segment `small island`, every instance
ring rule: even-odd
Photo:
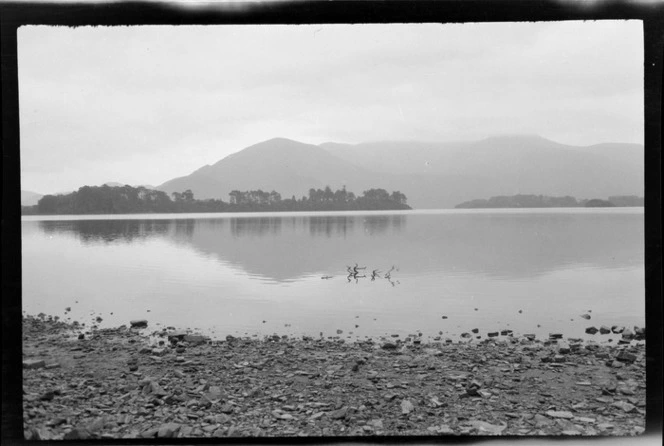
[[[334,191],[328,186],[323,189],[310,189],[309,194],[298,199],[294,196],[283,200],[281,194],[275,191],[266,192],[261,190],[243,191],[235,190],[230,193],[230,203],[217,199],[195,199],[193,191],[175,192],[170,196],[162,191],[141,187],[104,185],[102,186],[84,186],[69,194],[43,196],[35,206],[22,206],[22,215],[120,214],[143,213],[193,213],[323,211],[372,210],[407,210],[411,209],[404,194],[398,191],[390,193],[381,188],[365,190],[359,197],[344,188]]]
[[[578,200],[574,197],[570,196],[557,197],[541,195],[526,195],[519,194],[512,196],[495,196],[488,199],[475,199],[458,204],[454,208],[461,209],[498,208],[546,208],[569,207],[644,207],[644,198],[636,196],[610,196],[608,200],[598,199],[586,199]]]

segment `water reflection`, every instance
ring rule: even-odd
[[[84,243],[130,243],[138,240],[164,236],[170,232],[174,221],[162,220],[71,220],[69,221],[38,221],[39,227],[46,235],[73,235]],[[192,220],[190,224],[192,232],[194,224]],[[184,220],[177,223],[179,227]]]
[[[230,219],[230,227],[232,236],[236,238],[247,237],[263,237],[268,235],[275,236],[281,232],[282,219],[278,217],[259,217],[257,218],[247,217],[245,218],[234,218]],[[210,220],[204,220],[206,224],[210,222]]]
[[[158,238],[193,250],[252,275],[279,282],[290,281],[313,274],[347,277],[346,267],[357,262],[368,267],[367,281],[374,268],[386,272],[393,265],[401,266],[400,281],[407,276],[479,274],[500,278],[517,279],[530,277],[561,269],[578,267],[609,268],[629,268],[644,264],[643,213],[572,213],[520,214],[495,212],[483,214],[401,215],[340,215],[265,217],[197,218],[174,220],[99,220],[39,221],[38,226],[45,234],[74,236],[84,243],[129,243],[139,240]]]

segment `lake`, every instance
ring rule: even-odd
[[[339,336],[346,339],[422,333],[424,340],[440,336],[454,338],[477,327],[480,336],[503,329],[546,336],[554,331],[581,338],[588,325],[645,325],[644,213],[642,208],[559,209],[304,213],[130,215],[22,217],[22,302],[24,314],[43,313],[90,324],[100,315],[100,327],[119,326],[133,319],[147,319],[152,329],[163,327],[190,328],[213,337],[281,335]],[[597,335],[590,338],[606,341],[619,335]],[[359,266],[357,277],[349,276],[347,267]],[[586,312],[592,320],[579,317]]]

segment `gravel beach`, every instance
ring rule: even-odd
[[[228,337],[222,341],[168,329],[155,331],[137,321],[118,328],[93,329],[43,316],[23,318],[23,413],[26,439],[96,439],[233,437],[422,436],[515,435],[622,436],[643,434],[645,427],[645,330],[625,330],[618,344],[597,343],[553,334],[547,339],[505,333],[479,339],[472,335],[433,342],[414,337],[377,339],[360,342],[345,342],[341,339],[293,338],[274,336],[257,339]]]

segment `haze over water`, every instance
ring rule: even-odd
[[[193,329],[213,336],[282,334],[338,336],[350,339],[422,332],[425,339],[441,335],[454,338],[477,327],[480,335],[504,329],[543,336],[560,331],[566,336],[585,337],[584,329],[591,325],[644,325],[645,286],[643,208],[585,209],[559,209],[317,213],[159,215],[46,217],[24,217],[22,225],[23,311],[29,314],[45,313],[89,323],[99,314],[102,327],[126,324],[132,319],[147,318],[152,329],[169,326]],[[365,278],[348,278],[347,266],[366,266]],[[381,272],[372,282],[370,275],[375,268]],[[611,336],[595,335],[594,339],[607,341]],[[589,322],[578,316],[590,312]]]

